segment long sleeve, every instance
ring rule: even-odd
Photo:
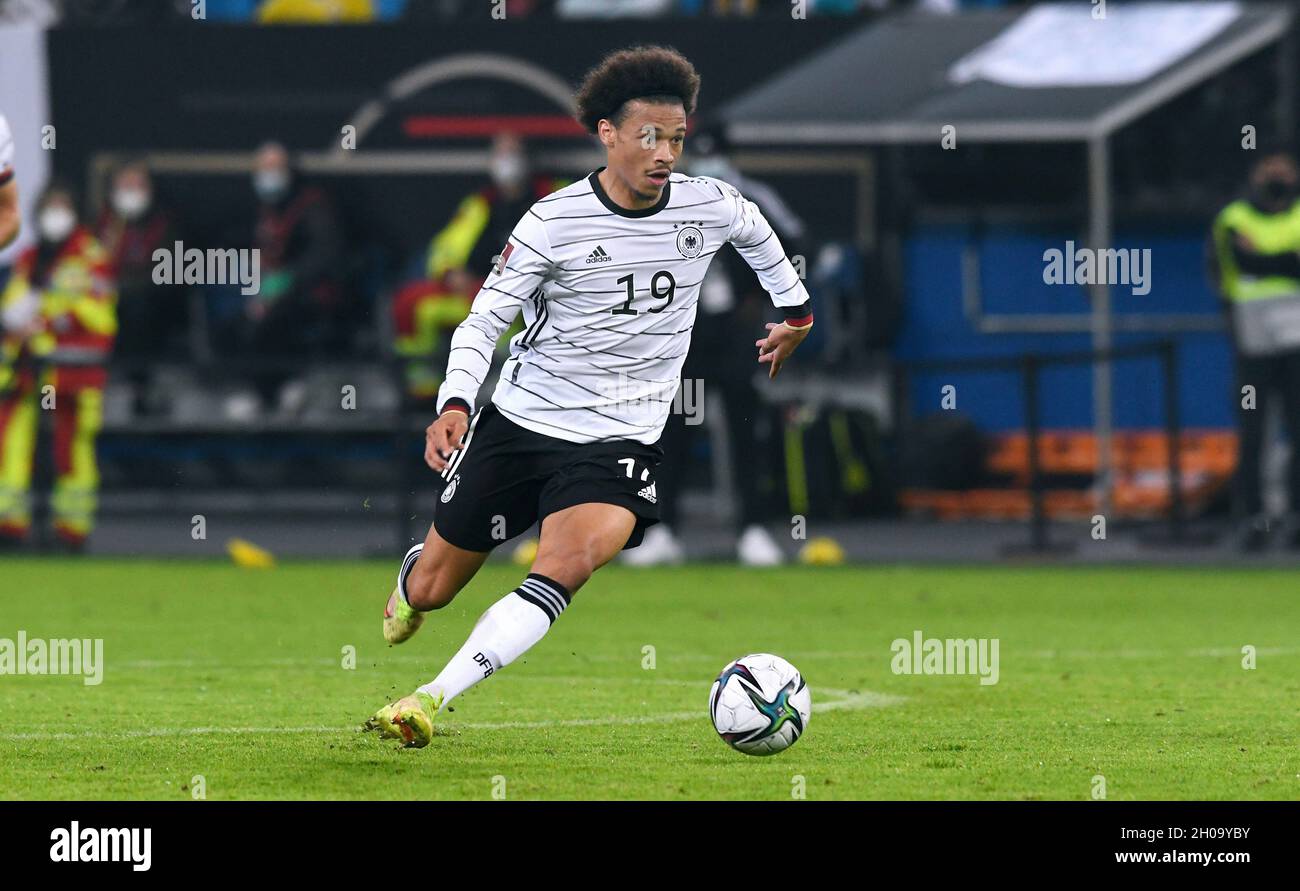
[[[4,117],[0,114],[0,186],[6,185],[14,176],[14,168],[15,150],[14,143],[10,129]]]
[[[517,317],[524,303],[546,278],[551,266],[549,238],[540,218],[531,209],[516,226],[487,279],[475,298],[469,315],[460,323],[452,337],[446,375],[439,391],[437,408],[441,411],[449,399],[461,399],[473,412],[478,392],[491,367],[491,359],[497,340]]]
[[[716,181],[725,196],[733,203],[733,215],[727,238],[754,271],[775,305],[783,311],[788,322],[802,324],[811,319],[812,309],[809,295],[794,267],[787,257],[777,235],[758,207],[726,183]]]

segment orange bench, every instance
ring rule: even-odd
[[[1031,513],[1028,440],[1025,433],[998,434],[989,438],[985,466],[991,476],[1005,478],[1007,486],[961,490],[903,489],[899,497],[904,511],[944,519],[1026,519]],[[1169,513],[1168,440],[1163,431],[1138,430],[1114,432],[1111,443],[1113,483],[1112,502],[1114,514],[1125,517],[1158,517]],[[1039,435],[1039,471],[1044,483],[1044,507],[1048,517],[1085,519],[1095,514],[1101,501],[1091,488],[1062,487],[1060,477],[1095,477],[1100,449],[1092,431],[1052,430]],[[1202,509],[1230,480],[1236,464],[1237,434],[1231,430],[1186,430],[1178,438],[1184,507],[1190,514]]]

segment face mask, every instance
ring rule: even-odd
[[[54,206],[43,210],[38,219],[38,226],[42,240],[52,243],[59,243],[65,241],[75,228],[77,223],[76,215],[69,209],[61,206]]]
[[[148,209],[150,202],[150,196],[148,192],[142,189],[134,188],[123,188],[115,191],[112,201],[115,212],[120,216],[126,219],[131,220],[138,218]]]
[[[1290,180],[1283,178],[1274,178],[1263,181],[1261,191],[1266,200],[1271,203],[1282,204],[1290,203],[1297,197],[1297,185]]]
[[[511,186],[518,185],[525,177],[525,165],[523,160],[520,156],[513,154],[502,154],[491,157],[490,171],[493,181],[499,186]]]
[[[288,193],[290,178],[287,172],[279,170],[264,170],[255,172],[253,180],[254,189],[259,198],[266,203],[277,203]]]

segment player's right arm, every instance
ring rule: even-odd
[[[12,137],[8,125],[3,116],[0,116],[0,249],[5,248],[16,239],[20,229],[20,212],[17,186],[14,169],[14,149]]]
[[[769,365],[769,379],[776,377],[785,362],[807,336],[812,324],[811,300],[806,289],[785,252],[776,233],[756,204],[744,198],[737,189],[720,180],[711,180],[725,201],[731,215],[727,239],[755,273],[776,307],[782,310],[786,320],[782,324],[770,323],[766,325],[767,333],[754,344],[759,349],[758,362]]]
[[[426,461],[433,470],[441,471],[455,450],[460,447],[481,386],[491,368],[493,351],[499,338],[518,316],[524,303],[547,276],[551,267],[549,239],[541,220],[531,209],[518,223],[484,284],[474,299],[470,313],[453,334],[446,373],[438,394],[438,417],[426,432]]]

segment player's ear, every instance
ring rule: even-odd
[[[598,137],[603,145],[608,149],[612,149],[616,141],[617,132],[615,126],[607,119],[601,119],[598,123]]]

